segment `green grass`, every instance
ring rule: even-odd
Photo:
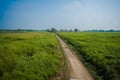
[[[59,35],[69,44],[73,46],[73,47],[79,54],[82,58],[84,62],[88,67],[93,75],[94,75],[95,79],[96,80],[119,80],[120,78],[120,33],[118,32],[60,32]]]
[[[53,80],[53,79],[57,73],[61,70],[62,60],[63,58],[62,53],[57,40],[55,37],[56,36],[52,33],[42,32],[38,32],[14,33],[10,32],[12,33],[4,33],[0,34],[0,80]]]

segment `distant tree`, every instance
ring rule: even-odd
[[[64,32],[64,30],[62,29],[60,29],[60,32]]]
[[[72,32],[72,29],[70,29],[69,32]]]
[[[77,32],[78,30],[79,29],[75,28],[74,31]]]
[[[52,27],[51,30],[51,32],[57,32],[57,30],[56,29]]]
[[[49,29],[45,30],[48,32],[57,32],[57,30],[56,29],[52,27],[53,28]]]
[[[108,30],[108,32],[114,32],[114,30],[110,29],[112,30]]]
[[[63,30],[66,32],[67,32],[67,29]]]
[[[105,30],[99,30],[99,32],[105,32]]]
[[[49,29],[45,30],[48,32],[51,32],[51,30]]]

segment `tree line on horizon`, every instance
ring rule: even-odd
[[[10,31],[19,32],[32,32],[35,31],[37,32],[41,31],[39,32],[43,31],[41,32],[47,32],[45,31],[50,32],[120,32],[120,30],[116,30],[112,29],[108,30],[100,30],[102,29],[94,30],[81,30],[76,28],[74,29],[62,29],[58,30],[58,29],[52,27],[51,29],[42,30],[38,30],[28,29],[12,29],[14,30],[6,29],[0,29],[0,32]]]

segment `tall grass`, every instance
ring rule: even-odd
[[[65,42],[66,40],[68,44],[72,45],[77,52],[82,56],[83,60],[88,67],[89,67],[91,71],[94,75],[96,80],[119,80],[120,78],[120,33],[114,32],[84,32],[62,32],[58,34],[65,40]]]
[[[52,80],[56,74],[60,71],[63,57],[61,53],[61,51],[58,43],[53,33],[41,32],[42,33],[36,32],[28,32],[26,33],[4,33],[0,34],[0,80]]]

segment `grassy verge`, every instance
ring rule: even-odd
[[[52,80],[56,77],[55,75],[60,73],[62,65],[63,56],[59,45],[58,42],[53,33],[41,32],[40,33],[38,32],[14,33],[10,32],[12,33],[5,33],[0,34],[0,80]]]
[[[61,45],[58,39],[58,42],[60,46],[60,48],[63,54],[63,58],[64,56],[62,63],[63,61],[62,65],[63,65],[61,70],[63,75],[63,78],[60,80],[69,80],[70,78],[70,71],[69,64],[66,57]],[[57,35],[58,35],[58,34],[57,33]]]

